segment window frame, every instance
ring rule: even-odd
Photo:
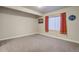
[[[48,20],[48,27],[49,31],[53,31],[60,32],[60,25],[59,26],[59,30],[51,29],[49,27],[49,18]],[[55,17],[59,17],[60,18],[60,16],[61,15],[57,15],[57,16],[49,16],[50,19],[52,17],[52,18]],[[60,23],[61,25],[60,21],[61,23],[61,18],[60,20],[59,18],[59,25]]]

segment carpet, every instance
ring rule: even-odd
[[[0,52],[79,52],[79,44],[73,43],[74,42],[69,42],[64,40],[53,38],[42,35],[38,35],[37,33],[37,35],[23,36],[25,37],[15,38],[3,41],[0,42],[1,46],[0,44]]]

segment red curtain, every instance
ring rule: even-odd
[[[61,19],[60,30],[61,34],[67,34],[67,30],[66,19],[66,13],[61,13]]]
[[[45,17],[45,32],[46,32],[50,31],[48,29],[48,18],[50,17],[46,16]]]

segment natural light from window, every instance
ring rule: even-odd
[[[49,29],[50,30],[60,31],[60,16],[49,16],[49,25],[48,23],[49,27],[48,25]]]

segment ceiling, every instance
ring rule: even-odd
[[[39,12],[44,14],[52,11],[59,10],[59,9],[67,7],[68,6],[44,6],[40,7],[36,6],[23,6],[26,8]]]

